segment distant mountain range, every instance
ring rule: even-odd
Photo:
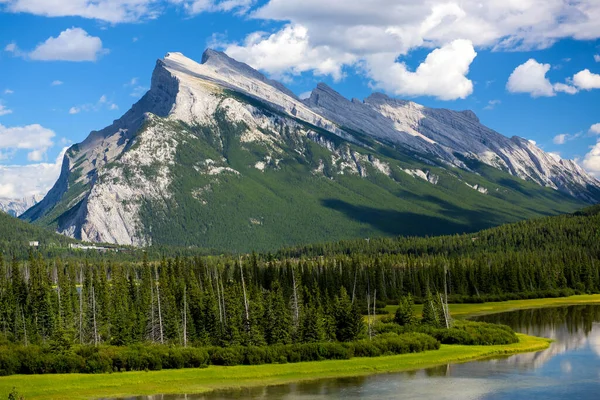
[[[574,163],[545,152],[528,140],[517,137],[508,138],[482,125],[474,112],[433,109],[376,93],[363,100],[347,100],[325,84],[318,84],[307,100],[301,100],[283,85],[218,51],[206,50],[199,64],[178,53],[169,53],[155,66],[150,90],[119,119],[67,150],[60,178],[44,199],[20,217],[79,239],[141,246],[152,244],[205,247],[236,251],[271,249],[285,245],[382,235],[429,235],[471,231],[524,218],[568,212],[600,200],[600,183]]]
[[[28,209],[36,204],[45,197],[41,195],[34,195],[19,199],[5,198],[0,198],[0,211],[4,212],[12,216],[19,216],[25,212]]]

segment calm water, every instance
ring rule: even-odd
[[[521,354],[503,358],[450,365],[407,373],[386,374],[356,378],[331,379],[313,382],[240,390],[214,392],[208,395],[166,396],[141,397],[137,399],[167,400],[186,399],[201,400],[242,399],[270,399],[301,400],[324,399],[441,399],[600,399],[600,306],[574,306],[567,307],[527,310],[492,315],[477,318],[484,321],[504,323],[523,333],[551,338],[555,341],[548,350],[536,353]]]

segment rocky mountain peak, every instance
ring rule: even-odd
[[[222,215],[211,203],[217,204],[231,198],[230,194],[246,185],[262,192],[265,199],[274,199],[279,183],[272,187],[260,177],[264,172],[303,199],[298,205],[313,201],[302,194],[322,176],[335,187],[339,175],[354,176],[368,180],[381,174],[386,184],[376,178],[369,184],[374,193],[398,185],[407,188],[452,180],[457,199],[465,196],[461,189],[470,188],[494,198],[497,205],[522,193],[543,190],[552,210],[558,210],[560,201],[580,201],[561,194],[548,193],[547,186],[587,202],[600,200],[600,183],[572,162],[555,158],[524,139],[510,139],[484,126],[473,112],[435,109],[375,92],[364,100],[348,99],[324,83],[320,83],[303,102],[280,83],[219,51],[207,49],[199,63],[178,52],[169,52],[155,64],[150,90],[120,118],[104,129],[92,132],[84,141],[71,147],[65,156],[59,180],[43,200],[24,214],[21,218],[54,227],[58,231],[80,239],[138,245],[169,242],[170,236],[159,236],[178,229],[194,233],[186,244],[212,244],[212,232],[228,236],[231,232],[218,231],[220,224],[207,223],[204,227],[170,226],[178,221],[202,221]],[[256,228],[267,220],[277,224],[281,217],[271,213],[278,207],[261,208],[263,203],[253,203],[254,194],[243,203],[250,204],[236,221]],[[477,162],[501,170],[503,181],[476,174]],[[518,192],[501,182],[517,182],[518,178],[532,182]],[[308,185],[299,192],[289,186],[290,173],[299,173],[293,179]],[[297,215],[297,208],[277,202],[289,217]],[[327,216],[327,205],[313,204],[313,212]],[[394,193],[388,205],[404,201]],[[449,166],[464,169],[460,176],[450,171]],[[237,213],[241,208],[231,204],[227,212]],[[193,182],[183,190],[178,181]],[[376,206],[382,197],[376,196],[370,202]],[[407,181],[407,176],[424,181]],[[330,193],[342,193],[341,186]],[[245,230],[240,224],[235,230]]]

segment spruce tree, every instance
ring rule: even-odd
[[[413,325],[416,321],[416,317],[414,313],[413,307],[414,303],[411,295],[409,294],[408,296],[404,296],[400,299],[398,308],[396,311],[394,321],[398,324],[402,326],[408,326]]]
[[[351,300],[347,293],[346,289],[343,286],[340,291],[340,295],[336,297],[335,308],[336,332],[336,339],[344,342],[357,340],[364,330],[365,326],[363,318],[356,303],[352,304]]]

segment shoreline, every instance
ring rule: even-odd
[[[129,372],[106,374],[71,374],[15,375],[0,378],[0,398],[5,398],[14,386],[26,400],[108,398],[164,394],[199,394],[217,390],[238,389],[262,386],[269,386],[326,379],[412,371],[451,363],[456,364],[507,355],[545,350],[552,341],[548,339],[518,334],[520,342],[509,345],[479,346],[443,345],[438,350],[399,355],[284,364],[268,364],[253,366],[234,366],[230,367],[212,366],[202,369],[183,369],[141,372]],[[600,295],[580,295],[563,298],[554,298],[471,304],[451,304],[451,313],[458,318],[502,312],[520,309],[600,303]]]
[[[427,368],[452,363],[462,363],[499,356],[544,350],[549,347],[552,340],[519,334],[519,343],[508,345],[480,346],[443,345],[437,350],[399,355],[364,358],[359,357],[348,360],[335,360],[282,364],[266,364],[254,366],[236,366],[230,367],[212,366],[202,369],[180,369],[144,372],[127,372],[108,374],[68,374],[14,375],[0,378],[0,393],[4,399],[14,386],[26,400],[111,398],[163,394],[198,394],[216,390],[237,389],[264,386],[278,385],[324,379],[363,376],[384,373],[402,372]]]

